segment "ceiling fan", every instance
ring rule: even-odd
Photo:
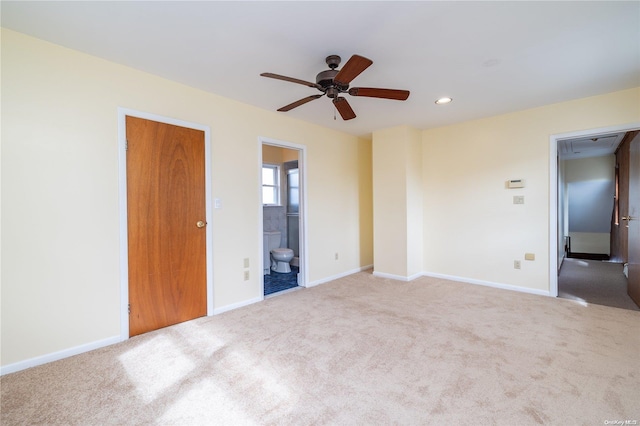
[[[318,73],[316,77],[316,83],[306,81],[273,73],[262,73],[261,76],[295,83],[318,89],[322,94],[312,95],[299,100],[278,109],[278,111],[285,112],[319,98],[325,95],[330,98],[343,119],[347,120],[354,119],[356,115],[345,97],[340,96],[340,94],[347,93],[352,96],[370,97],[405,101],[411,92],[404,90],[357,87],[349,88],[349,83],[373,63],[370,59],[357,55],[353,55],[340,70],[337,69],[341,61],[340,55],[330,55],[325,59],[329,69]]]

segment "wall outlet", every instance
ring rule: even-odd
[[[250,266],[250,262],[249,258],[244,258],[244,268],[249,268]]]
[[[524,204],[524,196],[513,196],[513,204]]]
[[[521,269],[521,264],[520,260],[514,260],[514,269]]]
[[[337,251],[335,254],[335,260],[338,260],[339,259],[339,255]]]
[[[250,276],[250,271],[246,270],[245,272],[244,270],[244,279],[245,281],[249,280]]]

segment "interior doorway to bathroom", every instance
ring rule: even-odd
[[[307,282],[307,261],[305,239],[305,204],[305,147],[287,142],[261,139],[260,171],[261,204],[263,247],[262,258],[263,262],[262,275],[263,293],[265,297],[305,287]]]

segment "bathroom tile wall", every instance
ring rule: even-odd
[[[284,206],[263,206],[263,227],[264,231],[281,231],[281,242],[280,247],[286,247],[287,237],[287,232],[285,208]]]

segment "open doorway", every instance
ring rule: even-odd
[[[261,139],[260,178],[263,249],[262,256],[263,262],[262,273],[263,295],[267,297],[305,287],[307,282],[307,261],[305,239],[306,210],[305,193],[305,147],[295,144],[280,141]]]
[[[629,296],[630,283],[635,281],[638,277],[629,278],[627,266],[627,246],[620,243],[620,239],[627,236],[628,226],[622,219],[627,216],[625,204],[629,194],[622,189],[629,186],[628,164],[621,168],[621,159],[635,135],[638,125],[631,125],[555,136],[551,137],[552,160],[551,167],[551,212],[552,244],[550,264],[550,295],[576,300],[582,303],[606,305],[625,309],[640,310]]]

